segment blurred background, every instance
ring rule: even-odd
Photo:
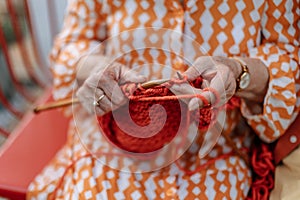
[[[28,111],[32,108],[33,102],[39,98],[45,89],[51,85],[51,76],[49,69],[48,54],[50,50],[54,36],[58,33],[61,27],[67,0],[0,0],[0,86],[0,147],[12,131]]]

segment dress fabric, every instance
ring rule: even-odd
[[[300,4],[299,0],[264,1],[258,0],[223,1],[177,0],[128,0],[124,1],[106,0],[69,0],[63,31],[57,37],[50,57],[54,81],[54,99],[62,99],[72,96],[75,89],[76,63],[83,55],[100,53],[113,57],[127,66],[140,70],[151,79],[170,77],[177,71],[183,71],[201,55],[222,56],[244,56],[261,59],[268,68],[270,77],[268,90],[264,100],[263,113],[257,115],[253,114],[243,101],[240,108],[228,111],[225,119],[224,133],[231,136],[239,148],[249,147],[253,133],[249,131],[250,127],[263,141],[272,142],[282,135],[295,118],[298,112],[300,103],[297,97],[299,90],[299,78]],[[179,160],[159,170],[145,173],[129,173],[115,169],[100,162],[89,152],[101,152],[105,155],[110,152],[99,129],[95,118],[84,111],[81,106],[66,111],[75,113],[70,123],[67,142],[54,158],[28,187],[27,199],[225,199],[245,199],[251,184],[251,173],[244,161],[232,152],[232,149],[221,136],[212,150],[203,158],[198,157],[202,139],[199,135]],[[224,154],[230,155],[209,164],[199,170],[194,169]],[[187,170],[196,170],[192,173],[187,173],[179,167],[178,162]],[[242,129],[235,128],[242,124],[246,127]],[[110,161],[108,156],[106,162]]]

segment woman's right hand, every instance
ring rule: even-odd
[[[108,112],[121,106],[126,102],[126,98],[121,89],[119,85],[126,83],[126,82],[141,83],[146,81],[146,77],[137,74],[136,72],[117,62],[112,62],[108,59],[102,56],[94,57],[89,58],[93,60],[88,60],[84,62],[87,66],[78,71],[79,75],[77,77],[82,83],[76,94],[79,100],[83,106],[88,112],[92,113],[95,108],[96,115],[101,116]],[[84,76],[88,77],[83,81]],[[89,72],[85,71],[87,70],[92,70]],[[98,101],[98,105],[94,104]],[[98,99],[103,96],[104,98]]]

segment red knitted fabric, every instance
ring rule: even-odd
[[[206,107],[196,112],[189,112],[186,104],[180,101],[181,98],[191,98],[196,96],[194,95],[187,95],[175,96],[168,88],[175,83],[183,83],[187,81],[170,80],[170,82],[150,89],[144,89],[135,84],[128,84],[122,87],[125,94],[129,99],[129,104],[121,107],[114,111],[114,115],[110,112],[101,117],[98,117],[98,121],[103,132],[112,143],[122,149],[130,152],[143,153],[152,152],[161,149],[166,144],[170,143],[177,133],[187,133],[187,130],[191,121],[198,121],[200,130],[208,127],[212,118],[212,110],[210,107]],[[202,85],[202,78],[197,78],[191,85],[198,88]],[[126,133],[134,133],[140,136],[138,138]],[[152,114],[152,118],[151,120],[148,113]],[[158,106],[153,105],[161,105],[164,109]],[[114,120],[117,115],[118,119]],[[198,97],[202,99],[199,95]]]

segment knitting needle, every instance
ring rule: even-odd
[[[58,108],[69,106],[73,104],[76,104],[80,102],[78,98],[71,98],[69,99],[61,100],[48,103],[35,107],[33,110],[34,113],[38,113],[44,111],[53,109]],[[171,79],[161,79],[157,80],[152,80],[141,84],[141,87],[145,88],[143,89],[148,89],[162,84],[170,80]]]
[[[161,79],[157,80],[153,80],[146,82],[142,84],[141,85],[142,88],[147,89],[157,86],[158,86],[164,83],[169,81],[171,79]]]
[[[34,113],[38,113],[42,111],[49,110],[61,107],[65,107],[70,105],[79,103],[79,99],[77,98],[68,98],[70,99],[61,100],[48,103],[46,103],[46,104],[35,107],[33,110]]]
[[[178,71],[176,72],[179,79],[182,80],[184,79],[184,76]]]

